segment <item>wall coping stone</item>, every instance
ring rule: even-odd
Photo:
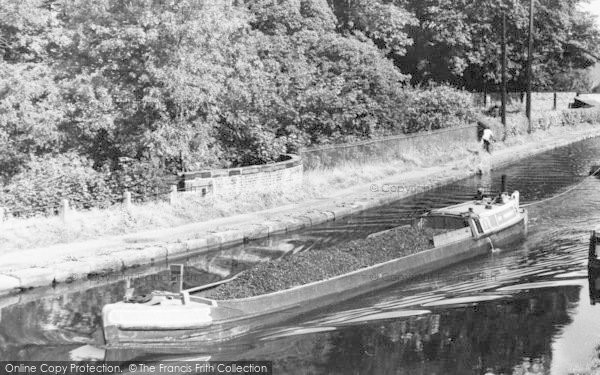
[[[238,175],[246,175],[277,171],[283,169],[296,167],[302,165],[302,160],[300,156],[293,154],[286,154],[284,155],[287,159],[279,162],[260,165],[255,165],[243,167],[238,167],[225,169],[203,170],[199,171],[181,172],[178,173],[178,177],[184,180],[188,180],[200,178],[205,178],[224,177]]]

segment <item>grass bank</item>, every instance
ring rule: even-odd
[[[259,192],[245,193],[233,201],[187,194],[185,199],[175,203],[157,202],[135,205],[128,210],[118,205],[108,209],[74,212],[66,223],[56,216],[24,219],[11,219],[1,224],[0,239],[0,254],[63,243],[71,243],[146,230],[154,230],[178,227],[185,224],[203,222],[290,205],[301,205],[316,199],[327,200],[353,193],[359,186],[392,178],[396,181],[410,181],[414,184],[414,178],[421,178],[425,185],[433,180],[428,175],[428,169],[446,166],[453,170],[473,172],[481,161],[475,152],[480,147],[476,140],[457,142],[438,142],[425,149],[412,151],[399,155],[395,159],[368,163],[347,162],[332,169],[306,171],[302,186],[288,191]],[[519,114],[509,117],[509,136],[505,142],[497,142],[494,146],[494,154],[521,147],[527,152],[533,152],[527,145],[543,146],[552,140],[581,140],[581,134],[594,131],[596,126],[588,123],[539,129],[528,135],[526,123]],[[501,129],[495,121],[495,134],[500,139]]]

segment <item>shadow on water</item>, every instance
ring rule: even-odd
[[[468,200],[480,185],[492,192],[500,186],[500,174],[508,174],[508,190],[518,189],[526,203],[555,195],[582,181],[580,186],[558,199],[530,208],[530,235],[525,243],[391,288],[298,317],[284,325],[253,333],[239,340],[209,349],[187,348],[181,352],[230,360],[245,358],[273,360],[277,373],[304,373],[307,368],[317,373],[389,373],[392,368],[397,373],[483,374],[488,368],[496,374],[538,373],[567,373],[556,367],[566,355],[561,346],[569,327],[574,325],[583,304],[590,308],[585,271],[589,230],[600,218],[600,179],[585,178],[590,166],[600,161],[600,141],[592,139],[536,156],[483,177],[474,177],[353,216],[298,232],[256,241],[246,245],[182,260],[196,269],[188,283],[202,284],[230,276],[259,262],[312,248],[324,248],[409,222],[412,216],[428,209]],[[103,305],[121,299],[127,286],[134,286],[139,293],[168,287],[169,280],[165,265],[157,265],[52,288],[35,290],[0,300],[0,357],[10,359],[69,359],[76,348],[95,340],[99,327],[99,314]],[[155,353],[116,351],[107,354],[114,359],[163,358]],[[600,339],[580,343],[592,357]]]
[[[513,373],[506,364],[519,363],[524,356],[538,359],[542,364],[551,358],[546,358],[551,351],[552,337],[562,326],[570,322],[568,307],[578,300],[578,286],[563,288],[560,292],[539,292],[524,298],[517,298],[501,303],[481,303],[448,309],[433,309],[426,315],[402,319],[391,319],[337,328],[333,331],[268,339],[258,343],[254,348],[243,353],[237,353],[237,358],[268,358],[274,361],[274,368],[280,373],[303,373],[300,369],[313,368],[315,373],[343,374],[347,373],[382,374],[413,374],[424,373],[447,374],[481,374],[489,367],[498,372]],[[220,353],[221,358],[231,358],[235,353]]]

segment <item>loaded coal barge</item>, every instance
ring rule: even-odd
[[[177,345],[213,343],[230,339],[259,328],[287,320],[302,313],[371,292],[409,278],[439,269],[489,252],[496,247],[502,247],[523,240],[527,233],[528,214],[526,210],[519,206],[519,194],[515,191],[510,197],[506,192],[495,198],[482,198],[428,212],[413,223],[414,230],[426,230],[431,248],[365,267],[332,277],[263,294],[223,300],[215,299],[200,295],[207,286],[182,290],[178,293],[166,292],[153,292],[152,298],[142,303],[120,302],[104,306],[102,314],[104,334],[107,347],[134,346],[171,343]]]

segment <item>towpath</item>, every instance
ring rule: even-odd
[[[61,244],[26,250],[12,250],[0,251],[0,295],[19,289],[50,285],[54,282],[61,282],[84,278],[91,273],[112,272],[137,265],[144,265],[238,243],[282,232],[295,230],[343,217],[373,207],[473,175],[476,170],[476,164],[466,168],[464,159],[456,162],[399,174],[380,180],[338,191],[334,195],[247,214],[239,215],[165,229],[146,231],[125,235],[107,237],[75,243]],[[539,133],[526,139],[520,144],[510,146],[498,145],[492,156],[492,166],[496,168],[528,156],[588,138],[600,135],[600,129],[595,125],[583,125],[547,133]],[[473,143],[467,147],[478,147]],[[399,187],[397,181],[403,181]]]

